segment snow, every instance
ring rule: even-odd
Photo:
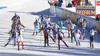
[[[8,0],[10,1],[6,0],[0,0],[0,7],[5,6],[7,6],[7,8],[3,9],[0,10],[0,22],[1,20],[0,25],[0,56],[79,56],[77,55],[82,56],[89,56],[87,55],[94,56],[99,56],[100,48],[100,42],[99,37],[94,39],[95,43],[94,41],[95,47],[94,49],[90,49],[89,46],[89,35],[88,30],[86,34],[87,38],[88,39],[82,40],[81,41],[81,46],[76,46],[74,41],[74,43],[70,43],[70,38],[67,38],[67,28],[65,27],[63,27],[63,31],[65,34],[66,38],[64,38],[65,42],[70,46],[75,48],[68,49],[70,48],[66,48],[66,47],[61,41],[61,50],[58,50],[58,45],[57,43],[53,43],[53,42],[49,37],[50,46],[48,47],[44,47],[44,38],[42,33],[42,36],[40,32],[37,36],[32,36],[31,34],[33,33],[33,29],[34,29],[33,23],[35,20],[35,18],[38,18],[41,14],[45,15],[49,14],[49,9],[50,7],[48,3],[47,4],[47,0]],[[9,34],[6,34],[9,32],[9,28],[12,22],[11,23],[11,19],[15,12],[21,17],[21,22],[26,26],[25,30],[27,31],[23,32],[24,42],[24,47],[28,49],[26,50],[22,50],[18,51],[17,48],[17,44],[15,48],[13,45],[13,40],[11,41],[7,47],[2,47],[7,43],[8,39],[7,41]],[[54,20],[52,21],[57,23],[58,19],[59,20],[58,18],[53,16],[54,15],[50,15],[50,17]],[[97,34],[97,36],[100,36],[100,34]],[[98,43],[97,41],[96,39],[98,39]],[[21,46],[20,44],[20,48],[21,50]],[[55,20],[57,21],[54,21]]]

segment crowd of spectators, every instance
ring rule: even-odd
[[[69,1],[68,6],[65,7],[72,7],[75,6],[73,7],[78,6],[82,6],[81,1],[82,0],[72,0],[72,2],[70,2]],[[93,6],[91,2],[89,1],[84,5],[87,6]]]
[[[62,6],[63,0],[57,0],[59,1],[55,0],[53,1],[55,2],[49,1],[47,2],[51,5],[52,5],[60,7]]]
[[[82,1],[80,0],[72,0],[71,3],[70,1],[66,7],[74,7],[79,6],[83,6]],[[52,5],[60,7],[62,6],[63,0],[55,0],[53,1],[48,1],[49,4]],[[88,6],[93,6],[91,2],[89,1],[85,1],[87,2],[83,5]]]

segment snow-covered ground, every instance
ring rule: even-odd
[[[72,43],[70,42],[70,38],[67,38],[67,28],[65,27],[63,27],[63,31],[65,34],[66,38],[64,38],[65,42],[70,46],[75,48],[70,49],[66,48],[66,47],[61,41],[61,50],[58,50],[57,43],[53,43],[53,42],[49,37],[50,46],[48,47],[44,47],[44,41],[43,34],[39,33],[37,36],[33,36],[31,35],[33,32],[34,26],[33,28],[33,23],[35,20],[35,18],[39,18],[37,17],[41,15],[41,14],[45,15],[49,14],[49,9],[50,7],[48,3],[47,4],[47,0],[8,0],[10,1],[6,0],[0,0],[0,7],[5,6],[7,6],[7,8],[3,9],[0,10],[0,56],[79,56],[77,55],[82,56],[100,56],[100,45],[99,41],[100,42],[99,38],[100,34],[97,34],[98,38],[95,38],[94,47],[95,47],[94,49],[90,49],[89,46],[89,39],[88,41],[89,35],[88,30],[86,34],[87,38],[88,39],[82,40],[81,41],[81,46],[76,46],[74,41],[74,43]],[[23,50],[17,51],[17,45],[15,48],[13,45],[13,41],[11,41],[9,45],[6,47],[2,47],[7,43],[8,39],[7,41],[9,34],[6,34],[9,32],[9,28],[12,22],[11,23],[11,19],[15,12],[21,17],[21,22],[26,26],[25,30],[27,31],[23,32],[24,41],[24,45],[27,50]],[[59,19],[51,15],[49,16],[54,20],[56,20],[55,23],[56,21],[56,24]],[[21,44],[20,47],[21,49]],[[96,42],[97,41],[99,42]]]

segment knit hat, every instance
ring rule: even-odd
[[[100,14],[97,14],[98,17],[100,17]]]

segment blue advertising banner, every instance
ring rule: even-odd
[[[76,10],[77,13],[89,16],[95,16],[95,7],[93,6],[78,6],[77,5]]]
[[[8,8],[5,6],[1,7],[0,8],[1,9]]]

